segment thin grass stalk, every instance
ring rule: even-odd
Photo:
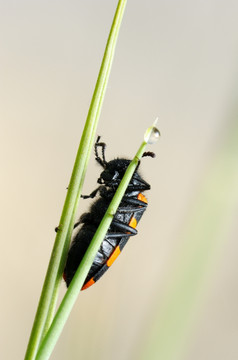
[[[60,265],[67,256],[67,246],[65,246],[65,240],[70,238],[69,233],[70,223],[73,224],[73,215],[77,198],[79,202],[81,188],[82,188],[84,177],[96,130],[96,126],[99,118],[111,67],[117,39],[127,0],[119,0],[111,29],[107,43],[99,74],[92,99],[84,129],[75,162],[61,217],[58,231],[56,237],[44,283],[30,337],[26,353],[25,360],[31,360],[35,359],[36,353],[39,346],[44,328],[47,322],[46,330],[53,316],[55,305],[51,306],[51,302],[56,303],[59,283],[57,280]]]
[[[80,200],[81,194],[81,189],[79,189],[74,210],[70,224],[68,233],[65,242],[63,251],[56,280],[53,292],[52,298],[43,331],[42,337],[43,339],[48,330],[52,322],[54,316],[58,298],[59,288],[60,285],[62,280],[62,275],[64,268],[65,263],[68,252],[69,247],[72,235],[72,233],[75,221],[76,214],[78,209],[78,205]],[[92,147],[94,142],[94,138],[92,136],[92,144],[89,145]],[[83,174],[83,179],[85,175],[86,174]],[[88,154],[90,158],[90,153],[88,153]],[[88,162],[89,158],[87,161]]]
[[[66,259],[68,252],[71,236],[80,199],[81,193],[81,188],[80,186],[78,193],[74,210],[69,228],[68,234],[65,241],[65,245],[63,250],[57,278],[55,284],[52,297],[52,302],[50,305],[45,324],[42,337],[42,339],[48,330],[51,323],[54,315],[58,297],[59,287],[61,282],[63,270]],[[111,30],[108,40],[105,52],[100,71],[98,79],[100,79],[100,74],[104,73],[106,81],[104,81],[102,85],[101,89],[105,94],[107,84],[109,77],[115,49],[118,34],[126,3],[124,0],[124,6],[123,10],[120,6],[120,1],[119,1],[117,10],[113,21],[112,28],[115,27],[117,31],[113,37],[113,28]],[[104,96],[98,96],[95,93],[97,88],[97,84],[94,93],[95,97],[91,98],[93,103],[96,98],[98,101],[98,105],[95,117],[98,118],[100,117],[101,110],[103,102]],[[96,134],[97,123],[94,127],[93,135],[91,139],[90,149],[92,149],[94,142],[95,132]],[[107,67],[105,65],[105,73],[102,68],[104,63],[104,61],[109,64]],[[90,155],[89,151],[88,156],[86,163],[88,163]],[[113,51],[106,51],[109,47]],[[84,182],[85,174],[82,175],[83,180]],[[116,18],[118,11],[118,21]],[[112,40],[112,46],[110,44]],[[86,174],[86,167],[85,172]]]

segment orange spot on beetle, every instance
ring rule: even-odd
[[[92,277],[81,289],[81,290],[85,290],[86,289],[95,283],[94,279]]]
[[[137,199],[145,203],[149,203],[148,202],[145,196],[141,193],[139,193],[137,197]]]
[[[108,258],[107,263],[106,263],[108,267],[110,267],[119,255],[121,251],[120,250],[119,246],[117,246],[110,257]]]
[[[133,228],[135,229],[137,225],[137,220],[133,217],[132,217],[128,225]]]

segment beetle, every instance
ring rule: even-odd
[[[100,136],[99,135],[94,147],[95,155],[95,159],[103,169],[97,181],[100,185],[89,195],[82,195],[83,199],[93,198],[99,193],[99,198],[92,204],[89,212],[83,214],[75,225],[76,233],[69,250],[63,276],[67,286],[68,287],[89,246],[92,239],[118,187],[127,168],[131,161],[123,158],[117,158],[108,162],[105,158],[106,143],[100,142]],[[137,234],[136,227],[147,207],[147,200],[142,192],[150,190],[150,186],[141,176],[138,172],[139,163],[133,175],[104,239],[97,253],[81,290],[83,290],[89,287],[101,278],[101,277],[109,268],[121,252],[130,237]],[[151,152],[145,152],[142,156],[155,157],[155,154]],[[99,148],[101,148],[101,158],[99,155]]]

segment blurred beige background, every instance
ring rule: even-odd
[[[107,160],[117,156],[133,156],[145,130],[158,115],[161,140],[148,150],[157,152],[156,160],[144,159],[141,168],[146,180],[151,183],[152,189],[148,194],[149,207],[138,228],[139,234],[129,242],[125,250],[109,272],[94,286],[81,294],[53,353],[52,359],[85,359],[137,359],[141,339],[149,326],[158,299],[162,296],[181,241],[187,218],[204,176],[230,124],[229,115],[236,110],[238,77],[237,72],[238,38],[237,1],[143,1],[129,0],[122,25],[111,75],[97,133],[101,135],[107,144]],[[54,239],[54,228],[58,223],[74,159],[91,98],[117,1],[111,0],[91,1],[2,1],[0,5],[1,79],[0,83],[1,151],[2,174],[1,179],[1,290],[1,358],[14,360],[23,358]],[[188,340],[181,351],[183,360],[237,359],[238,318],[237,313],[238,294],[237,239],[237,205],[229,220],[229,229],[211,257],[213,265],[206,275],[207,282],[196,301],[196,312]],[[100,170],[92,156],[83,193],[93,191]],[[79,212],[85,211],[91,201],[81,201]],[[66,290],[62,282],[61,297]]]

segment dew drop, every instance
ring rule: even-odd
[[[160,134],[159,130],[155,127],[153,127],[148,140],[148,144],[154,144],[159,138]]]
[[[160,133],[158,129],[154,126],[153,126],[148,129],[147,130],[145,134],[144,139],[148,144],[154,144],[158,139],[160,135]]]

